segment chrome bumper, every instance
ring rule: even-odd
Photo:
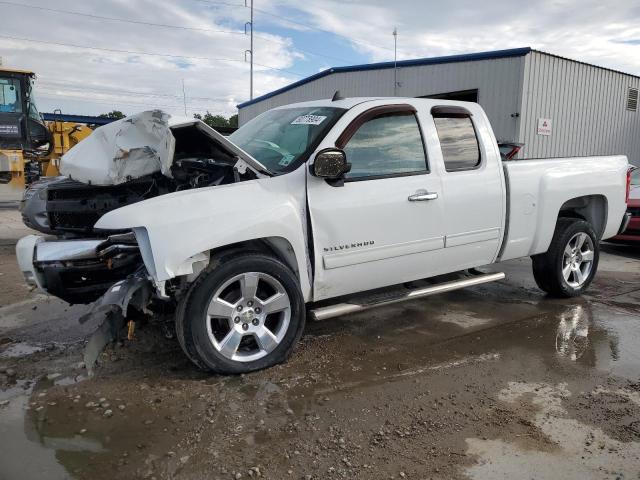
[[[34,265],[38,262],[60,262],[93,259],[97,259],[97,247],[105,240],[74,240],[46,241],[43,237],[36,235],[30,235],[19,240],[16,246],[16,254],[19,266],[24,276],[25,280],[29,285],[36,286],[46,292],[46,286],[42,275]]]
[[[42,291],[62,299],[72,304],[85,304],[93,302],[99,298],[114,284],[126,278],[142,266],[142,260],[133,234],[118,234],[102,239],[47,240],[42,236],[32,235],[20,239],[16,247],[16,254],[20,268],[27,283],[37,287]]]
[[[33,264],[37,244],[45,240],[43,237],[35,235],[29,235],[29,236],[21,238],[16,245],[16,255],[19,267],[28,285],[37,287],[44,292],[43,280],[42,276],[38,274]]]

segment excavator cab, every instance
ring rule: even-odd
[[[51,134],[38,111],[33,94],[33,82],[35,78],[35,73],[29,71],[9,69],[0,66],[0,183],[13,183],[17,186],[25,184],[25,162],[29,163],[33,159],[48,155],[53,144]]]

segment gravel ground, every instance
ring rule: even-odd
[[[96,325],[78,325],[77,319],[87,307],[71,305],[30,292],[22,283],[13,255],[14,240],[25,232],[12,209],[0,209],[0,479],[60,478],[299,479],[359,479],[640,478],[640,249],[605,246],[598,275],[587,297],[559,301],[547,298],[533,284],[528,259],[495,266],[508,274],[505,281],[309,325],[302,340],[288,364],[238,377],[209,376],[193,367],[155,319],[136,328],[136,340],[112,346],[102,355],[96,376],[88,379],[81,362],[83,343]]]

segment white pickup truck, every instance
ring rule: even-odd
[[[80,143],[73,157],[63,160],[63,170],[69,177],[39,184],[28,190],[23,208],[26,224],[57,237],[27,236],[17,244],[17,258],[28,282],[75,304],[96,301],[94,312],[108,312],[109,323],[101,342],[107,342],[126,320],[160,306],[174,308],[177,336],[187,356],[201,368],[232,375],[268,367],[286,360],[303,331],[306,317],[325,319],[395,302],[502,279],[503,273],[481,273],[476,267],[530,255],[536,283],[551,296],[569,297],[581,294],[590,285],[598,266],[599,242],[624,230],[629,165],[625,156],[578,157],[503,162],[486,113],[475,103],[409,98],[337,98],[278,107],[257,117],[226,139],[197,120],[171,119],[161,112],[146,112],[92,134],[102,142]],[[163,148],[133,149],[113,157],[113,165],[100,166],[97,150],[117,138],[138,141],[150,117]],[[145,152],[152,152],[159,167],[143,163]],[[128,157],[138,165],[122,173]],[[436,277],[456,272],[444,282]]]

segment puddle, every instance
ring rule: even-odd
[[[36,353],[43,351],[44,347],[27,343],[19,342],[21,343],[15,343],[9,344],[4,348],[0,352],[0,358],[18,358],[27,356]]]
[[[467,439],[468,449],[467,453],[478,457],[477,464],[467,469],[466,473],[470,478],[480,480],[492,480],[496,478],[521,478],[526,475],[541,480],[599,478],[621,479],[626,478],[637,478],[640,455],[640,442],[620,442],[610,437],[600,429],[580,422],[570,417],[563,405],[563,400],[571,396],[566,384],[551,385],[538,383],[514,383],[498,394],[501,401],[512,404],[529,401],[540,410],[533,419],[533,424],[541,431],[554,446],[553,451],[540,451],[531,445],[527,447],[503,440],[483,440],[476,438]]]
[[[47,363],[48,376],[34,384],[22,381],[0,394],[10,404],[0,407],[0,439],[12,438],[11,445],[0,448],[0,478],[91,478],[174,477],[178,471],[188,478],[200,478],[203,472],[226,479],[259,465],[266,478],[301,478],[313,472],[314,478],[389,478],[405,471],[408,478],[458,477],[462,468],[473,478],[521,478],[524,471],[538,478],[605,478],[639,469],[637,443],[616,440],[615,434],[597,427],[601,418],[594,414],[592,425],[565,405],[583,388],[597,396],[617,395],[635,406],[640,396],[605,381],[612,378],[637,380],[640,369],[640,325],[633,311],[583,299],[556,301],[503,283],[384,308],[308,326],[305,336],[289,362],[268,370],[237,377],[208,376],[192,369],[174,343],[141,350],[111,352],[103,370],[91,380]],[[6,365],[22,362],[36,343],[27,341],[4,348]],[[496,404],[507,405],[517,413],[519,405],[532,405],[531,425],[518,423],[519,416],[493,409]],[[547,440],[526,436],[533,427]]]
[[[0,392],[0,399],[9,403],[0,408],[0,437],[3,441],[0,450],[0,461],[2,478],[12,479],[25,478],[67,479],[71,476],[69,471],[63,464],[61,458],[70,452],[99,452],[103,450],[102,446],[94,440],[77,435],[66,438],[57,438],[48,436],[43,430],[48,421],[44,410],[35,410],[30,404],[29,398],[37,388],[33,381],[19,381],[16,386]]]

